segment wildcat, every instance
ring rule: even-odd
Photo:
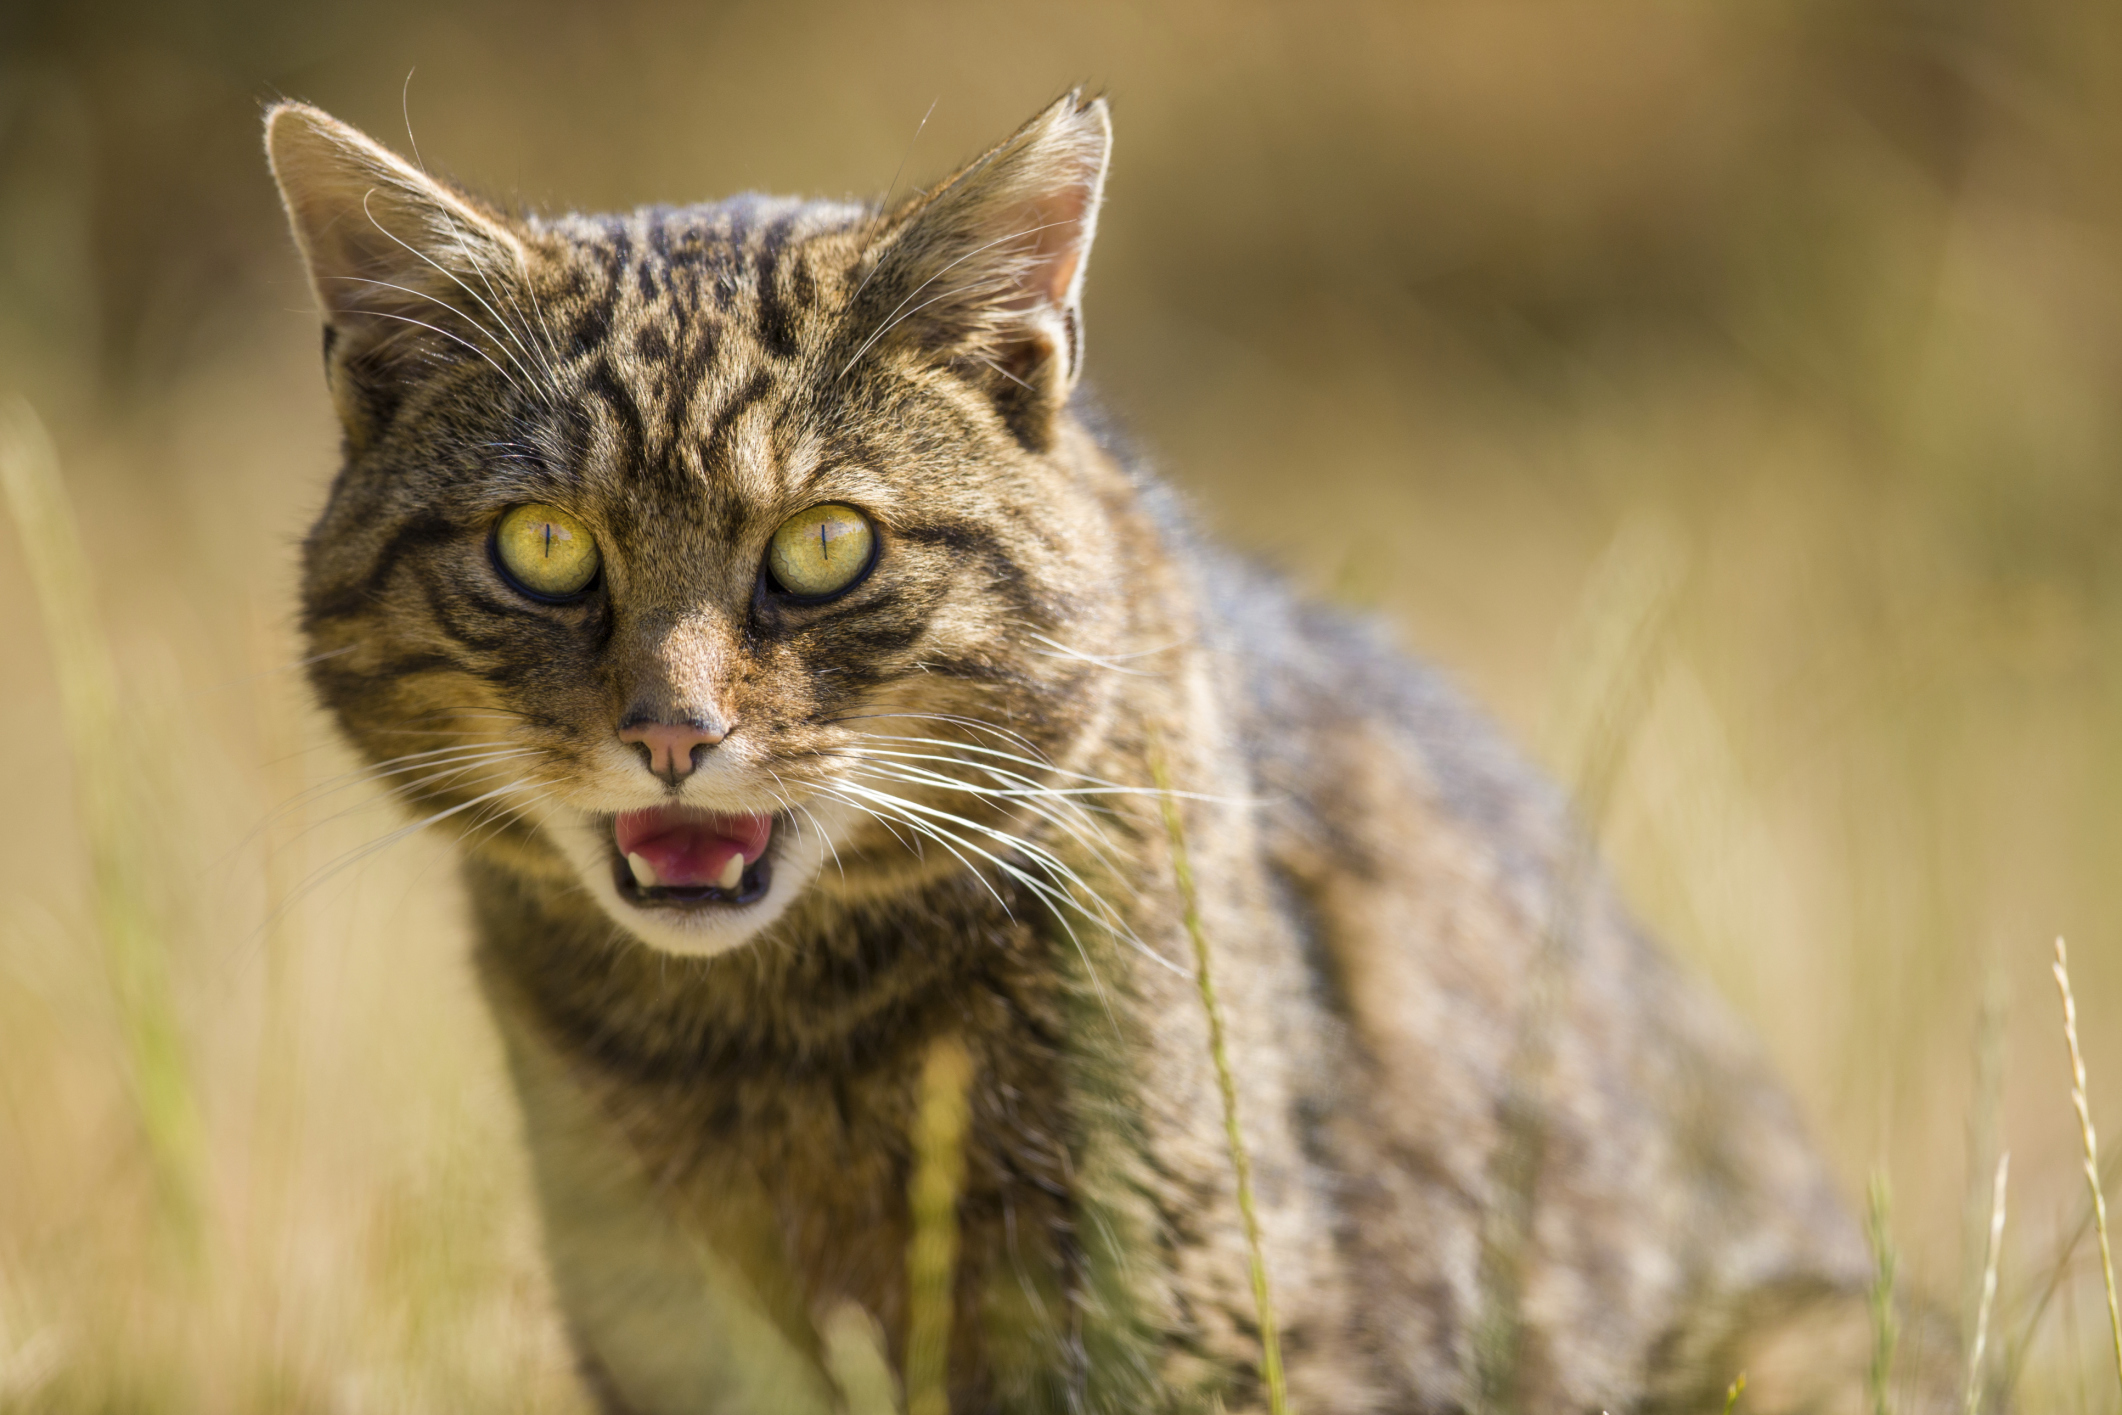
[[[1222,1003],[1292,1405],[1306,1412],[1707,1410],[1743,1369],[1751,1411],[1854,1407],[1865,1387],[1867,1251],[1789,1107],[1723,1008],[1646,944],[1584,859],[1560,802],[1433,673],[1207,544],[1075,394],[1084,359],[1081,294],[1111,147],[1106,103],[1070,94],[940,186],[888,208],[759,197],[601,217],[513,215],[446,184],[314,108],[283,102],[267,115],[267,151],[318,299],[345,463],[303,552],[302,613],[316,690],[356,748],[417,813],[460,839],[483,981],[519,1092],[557,1295],[589,1390],[612,1413],[828,1408],[839,1398],[817,1363],[836,1313],[870,1322],[895,1366],[907,1356],[910,1139],[924,1057],[946,1036],[972,1061],[947,1385],[955,1412],[1264,1409],[1260,1323],[1174,853],[1184,846]]]

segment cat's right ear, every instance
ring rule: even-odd
[[[1049,445],[1082,363],[1082,290],[1110,156],[1112,133],[1105,100],[1073,91],[1052,104],[1003,142],[937,188],[908,202],[894,216],[852,307],[848,329],[855,342],[847,367],[887,340],[919,346],[985,386],[1015,433],[1034,448]]]
[[[326,371],[343,424],[357,450],[386,422],[405,392],[432,364],[476,357],[509,375],[508,320],[503,315],[526,276],[525,249],[506,221],[342,122],[309,105],[282,101],[267,111],[265,127],[269,162],[325,320]]]

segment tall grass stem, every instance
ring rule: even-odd
[[[2010,1156],[2006,1150],[1999,1157],[1994,1175],[1989,1225],[1973,1339],[1968,1358],[1964,1409],[1965,1415],[1978,1415],[1984,1388],[1983,1376],[1990,1324],[1997,1289],[2003,1230],[2005,1225]]]
[[[2076,1006],[2069,973],[2067,947],[2063,937],[2056,938],[2053,971],[2061,999],[2065,1035],[2072,1071],[2071,1099],[2078,1119],[2084,1158],[2084,1171],[2093,1207],[2094,1225],[2098,1240],[2118,1385],[2122,1383],[2122,1305],[2118,1303],[2111,1243],[2098,1159],[2098,1143],[2089,1108],[2086,1073],[2076,1027]]]
[[[913,1227],[908,1256],[909,1320],[905,1365],[907,1415],[949,1415],[948,1365],[959,1241],[957,1207],[964,1180],[964,1150],[972,1061],[959,1039],[946,1034],[931,1044],[922,1073],[920,1103],[915,1129],[915,1170],[909,1193]]]
[[[1267,1388],[1270,1415],[1286,1415],[1289,1407],[1277,1323],[1269,1286],[1254,1195],[1250,1160],[1241,1129],[1234,1076],[1229,1059],[1223,1015],[1214,985],[1210,946],[1202,919],[1179,805],[1160,744],[1153,749],[1150,765],[1169,839],[1173,871],[1194,956],[1197,985],[1209,1028],[1209,1043],[1221,1097],[1224,1122],[1248,1253],[1251,1283],[1261,1337],[1263,1380]]]

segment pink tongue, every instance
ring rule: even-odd
[[[764,853],[773,828],[770,815],[718,815],[677,806],[624,813],[616,819],[615,840],[622,855],[640,855],[653,867],[659,885],[685,887],[716,885],[732,857],[742,856],[747,866]]]

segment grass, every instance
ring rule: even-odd
[[[2084,1172],[2097,1240],[2117,1384],[2122,1389],[2122,1304],[2118,1304],[2114,1266],[2099,1159],[2099,1149],[2087,1093],[2086,1072],[2078,1036],[2075,999],[2070,980],[2067,947],[2062,936],[2055,940],[2054,975],[2062,1006],[2063,1027],[2071,1068],[2071,1099],[2083,1145]]]
[[[1979,1415],[1988,1386],[1987,1358],[1991,1323],[1997,1290],[2007,1207],[2009,1152],[2005,1151],[1999,1157],[1993,1181],[1988,1232],[1972,1339],[1969,1346],[1964,1388],[1964,1415]]]
[[[94,920],[125,1051],[134,1118],[147,1146],[162,1218],[156,1230],[173,1241],[183,1262],[199,1262],[199,1209],[205,1157],[198,1107],[172,995],[167,945],[150,898],[153,846],[145,831],[142,793],[134,747],[143,737],[139,700],[124,700],[97,613],[98,597],[49,434],[26,400],[0,401],[0,485],[35,596],[60,691],[61,713],[87,849]]]
[[[948,1343],[956,1304],[954,1278],[958,1248],[957,1206],[964,1179],[964,1142],[968,1116],[968,1088],[972,1079],[972,1060],[961,1043],[947,1035],[932,1044],[923,1069],[921,1106],[915,1131],[916,1167],[908,1190],[914,1225],[908,1260],[909,1314],[906,1360],[906,1415],[948,1415]]]
[[[12,544],[39,617],[22,649],[49,668],[51,727],[66,750],[27,756],[17,788],[40,792],[39,761],[72,802],[12,839],[47,885],[0,898],[0,1320],[0,1411],[582,1410],[544,1295],[525,1176],[508,1162],[513,1127],[490,1038],[479,1026],[453,927],[405,928],[441,864],[432,855],[380,862],[365,882],[290,904],[302,885],[391,819],[344,779],[344,762],[309,746],[285,630],[238,607],[244,658],[223,684],[190,684],[125,634],[92,543],[110,524],[85,515],[39,420],[17,400],[0,406],[0,481]],[[386,995],[416,1001],[402,1033],[373,1022]]]
[[[431,1111],[425,1138],[400,1130],[390,1143],[427,1156],[428,1173],[384,1182],[358,1255],[342,1246],[321,1271],[367,1270],[372,1295],[289,1313],[273,1275],[299,1271],[305,1242],[346,1236],[318,1223],[319,1172],[305,1160],[304,1108],[362,1117],[367,1074],[339,1100],[297,1084],[318,1018],[302,917],[288,912],[303,872],[277,853],[262,877],[251,940],[261,985],[247,1108],[202,1104],[197,1076],[227,1073],[227,1058],[186,1038],[178,976],[188,962],[156,902],[170,861],[147,830],[161,807],[122,763],[144,695],[128,690],[95,610],[100,596],[48,435],[19,402],[0,421],[0,482],[43,617],[83,825],[86,888],[145,1187],[136,1225],[121,1221],[103,1252],[93,1222],[72,1228],[67,1249],[105,1265],[69,1277],[56,1248],[25,1256],[18,1232],[0,1279],[0,1408],[78,1410],[160,1389],[155,1409],[278,1408],[325,1396],[342,1407],[575,1409],[556,1335],[545,1315],[518,1190],[514,1239],[461,1219],[491,1204],[493,1170],[504,1156],[505,1102],[486,1085],[484,1139],[437,1144],[457,1124]],[[914,1235],[909,1261],[912,1321],[903,1394],[895,1384],[875,1322],[852,1310],[828,1314],[822,1332],[827,1368],[847,1415],[946,1415],[951,1282],[971,1060],[947,1038],[929,1055],[915,1140]],[[1572,732],[1602,794],[1620,789],[1630,730],[1669,673],[1653,645],[1682,570],[1669,537],[1633,528],[1585,597],[1580,699]],[[1289,1406],[1233,1071],[1184,831],[1162,754],[1153,761],[1218,1082],[1260,1327],[1262,1379],[1273,1412]],[[1999,1376],[1987,1370],[1993,1330],[2013,1320],[2004,1220],[2009,1153],[1991,1175],[1964,1382],[1967,1415],[1994,1408],[2027,1373],[2037,1393],[2055,1389],[2057,1361],[2022,1365],[2054,1290],[2072,1291],[2072,1241],[2047,1271],[2019,1284],[2020,1341]],[[2055,962],[2087,1200],[2078,1235],[2096,1238],[2119,1377],[2122,1336],[2115,1295],[2100,1157],[2067,955],[2059,940]],[[1875,1345],[1866,1398],[1878,1415],[1893,1410],[1903,1280],[1884,1175],[1870,1189]],[[330,857],[310,836],[346,826],[338,807],[276,828],[278,850]],[[511,1360],[467,1360],[498,1322],[534,1333]],[[266,673],[250,683],[259,720],[284,719],[285,675]],[[127,1235],[144,1233],[174,1263],[144,1268]],[[1984,1023],[1976,1045],[1990,1074],[2000,1024]],[[334,1336],[322,1351],[300,1328],[323,1315]],[[150,1278],[112,1306],[119,1273]],[[431,1104],[426,1073],[395,1088]],[[398,1352],[359,1375],[362,1349]],[[276,769],[276,791],[314,774]],[[1743,1376],[1725,1394],[1728,1412],[1742,1400]],[[9,1096],[16,1125],[25,1114],[19,1089]],[[231,1157],[247,1156],[247,1172],[231,1175]]]
[[[745,15],[644,4],[586,29],[559,13],[504,27],[463,5],[351,27],[225,7],[179,40],[150,6],[111,26],[40,26],[13,54],[0,179],[0,387],[33,391],[66,460],[10,499],[10,519],[47,526],[63,480],[73,536],[0,534],[0,730],[11,747],[0,833],[0,1410],[582,1412],[549,1305],[504,1077],[463,963],[461,908],[442,847],[413,839],[313,888],[311,881],[395,822],[358,783],[300,688],[288,553],[324,492],[336,436],[318,383],[314,318],[258,167],[254,93],[308,93],[395,134],[409,62],[423,148],[497,188],[606,205],[744,189],[876,190],[939,92],[909,182],[1006,127],[1063,66],[1110,76],[1121,113],[1120,165],[1090,278],[1090,372],[1221,532],[1388,616],[1599,804],[1602,851],[1650,929],[1715,982],[1766,1046],[1855,1202],[1873,1167],[1890,1177],[1900,1299],[1954,1298],[1972,1335],[1966,1409],[2121,1410],[2083,1130],[2117,1094],[2122,991],[2122,584],[2113,382],[2122,296],[2122,209],[2101,196],[2122,66],[2110,4],[2055,0],[1906,17],[1884,4],[1705,7],[1352,6],[1300,28],[1263,3],[1201,11],[834,8],[805,2]],[[2068,933],[2083,1084],[2055,1085],[2052,1013],[1988,1000],[2048,987],[2048,939]],[[844,1312],[828,1319],[828,1356],[851,1410],[897,1408],[872,1327]],[[1622,713],[1578,690],[1655,664]],[[1625,606],[1663,595],[1654,644]]]
[[[1174,790],[1162,742],[1153,745],[1150,766],[1168,837],[1172,869],[1193,954],[1197,987],[1208,1026],[1208,1043],[1217,1078],[1225,1134],[1247,1249],[1249,1275],[1261,1341],[1261,1374],[1272,1415],[1285,1415],[1289,1407],[1278,1327],[1262,1245],[1253,1186],[1252,1165],[1243,1134],[1224,1020],[1214,983],[1212,951],[1203,925],[1179,799]]]
[[[178,1261],[134,1294],[134,1311],[84,1342],[86,1310],[22,1285],[40,1269],[16,1258],[0,1291],[0,1407],[74,1409],[164,1381],[191,1393],[162,1408],[297,1403],[320,1388],[263,1275],[287,1267],[313,1210],[285,1191],[317,1182],[299,1161],[301,1100],[281,1068],[302,1063],[305,1001],[299,930],[284,913],[300,885],[284,859],[274,861],[258,903],[263,994],[243,1196],[258,1209],[239,1218],[226,1202],[229,1115],[213,1116],[198,1101],[172,973],[183,965],[150,903],[164,859],[143,831],[155,807],[122,769],[130,700],[96,616],[97,592],[48,436],[19,402],[0,421],[0,476],[51,647],[84,827],[91,918],[102,941],[116,1041],[147,1176],[145,1231]],[[388,1206],[368,1243],[385,1285],[415,1305],[360,1303],[374,1343],[397,1346],[418,1365],[338,1391],[387,1391],[394,1406],[424,1387],[481,1408],[504,1390],[539,1391],[525,1408],[573,1408],[548,1324],[529,1363],[474,1372],[462,1359],[499,1312],[532,1313],[541,1305],[531,1260],[519,1246],[512,1265],[474,1231],[469,1248],[451,1218],[484,1189],[469,1171],[496,1164],[499,1151],[483,1143],[442,1168],[442,1186]],[[908,1259],[912,1316],[903,1396],[892,1376],[875,1322],[852,1310],[829,1314],[821,1331],[830,1379],[849,1415],[947,1415],[948,1340],[970,1058],[947,1038],[928,1057],[915,1139],[914,1236]],[[1579,752],[1606,760],[1593,776],[1602,793],[1615,789],[1628,729],[1664,673],[1653,647],[1682,553],[1637,528],[1586,597],[1581,702],[1575,716]],[[1256,1208],[1225,1028],[1178,805],[1161,752],[1153,762],[1218,1083],[1260,1328],[1262,1382],[1275,1415],[1289,1408]],[[2000,1154],[1992,1179],[1966,1366],[1964,1410],[1974,1415],[2008,1395],[2023,1369],[2016,1354],[1996,1380],[1985,1366],[2007,1271],[2004,1221],[2009,1155]],[[2083,1234],[2096,1236],[2119,1377],[2122,1360],[2101,1169],[2067,956],[2059,939],[2055,963],[2087,1194]],[[1867,1225],[1875,1256],[1874,1349],[1866,1396],[1877,1415],[1893,1411],[1902,1278],[1884,1175],[1872,1182]],[[2027,1345],[2057,1284],[2069,1290],[2072,1243],[2024,1297]],[[329,816],[284,831],[283,847],[336,823]],[[260,678],[263,715],[284,680]],[[342,1341],[324,1359],[343,1369],[351,1342]],[[114,1271],[143,1271],[128,1259],[104,1252]],[[1743,1376],[1725,1394],[1729,1412],[1744,1393]],[[1978,1048],[1996,1044],[1987,1022]],[[542,1366],[543,1388],[524,1384]]]

